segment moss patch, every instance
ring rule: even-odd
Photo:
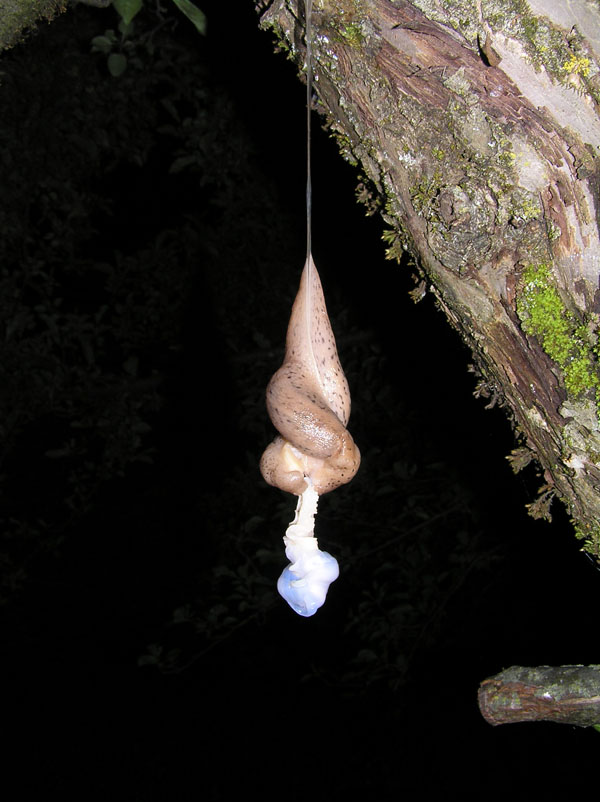
[[[363,33],[359,24],[355,23],[350,23],[341,27],[339,32],[343,40],[352,46],[357,47],[361,45],[365,38]]]
[[[600,379],[594,344],[590,342],[590,334],[587,326],[576,318],[566,307],[553,283],[549,266],[545,264],[527,266],[522,276],[522,290],[517,301],[517,312],[522,322],[523,330],[537,338],[545,351],[557,364],[563,373],[565,388],[570,395],[576,398],[591,390],[595,392],[597,404],[600,397]]]
[[[583,542],[583,550],[593,555],[600,556],[600,526],[596,526],[589,530],[582,528],[581,524],[572,519],[576,538]]]

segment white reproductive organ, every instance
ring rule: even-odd
[[[339,575],[338,563],[332,555],[319,549],[317,540],[314,536],[314,520],[317,510],[318,494],[308,479],[307,487],[298,498],[298,502],[294,519],[288,528],[284,537],[285,551],[290,563],[284,570],[277,583],[278,591],[296,613],[305,617],[311,616],[324,604],[329,586]]]

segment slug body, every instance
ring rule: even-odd
[[[308,476],[317,494],[321,495],[349,482],[357,472],[360,462],[360,453],[346,427],[350,413],[350,395],[347,381],[339,360],[334,336],[328,316],[320,279],[310,253],[302,273],[299,290],[293,306],[287,333],[285,361],[269,382],[266,397],[268,414],[280,435],[268,446],[261,459],[261,472],[267,482],[285,491],[299,495],[306,489]]]

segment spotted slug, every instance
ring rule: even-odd
[[[350,395],[347,381],[339,360],[335,340],[327,312],[321,282],[311,254],[309,253],[302,274],[299,288],[292,310],[287,332],[285,359],[268,384],[266,398],[268,414],[279,435],[265,450],[260,465],[262,475],[268,483],[290,493],[301,495],[310,483],[319,496],[351,480],[357,472],[360,462],[360,452],[346,427],[350,414]]]

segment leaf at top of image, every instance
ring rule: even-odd
[[[114,0],[113,5],[127,26],[130,24],[134,17],[138,14],[141,9],[143,4],[143,0]]]
[[[194,25],[201,35],[206,35],[207,24],[206,15],[189,0],[173,0],[173,1],[183,14],[187,16]]]

